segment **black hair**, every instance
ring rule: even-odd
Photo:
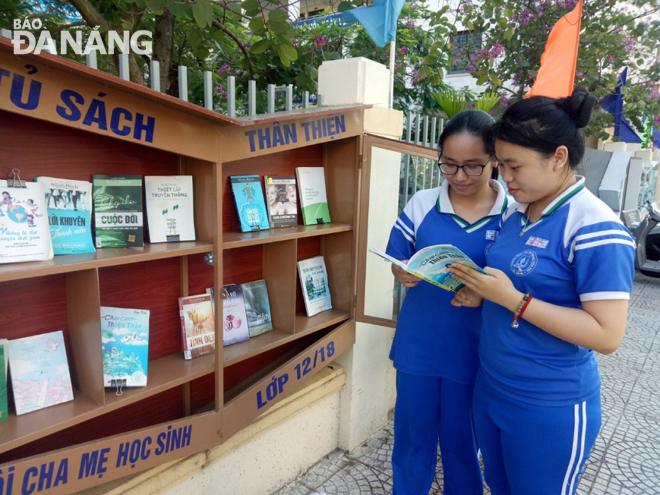
[[[489,131],[496,122],[491,115],[481,110],[465,110],[458,113],[447,122],[439,138],[438,145],[439,154],[442,154],[443,146],[446,139],[454,135],[466,132],[482,139],[485,151],[490,155],[494,155],[494,140],[491,140]],[[496,179],[498,174],[497,167],[493,167],[492,178]]]
[[[586,88],[577,87],[570,96],[556,99],[542,96],[536,96],[518,101],[506,110],[501,119],[490,129],[490,140],[493,146],[496,139],[534,150],[548,157],[553,155],[558,147],[564,145],[568,150],[568,162],[571,168],[575,169],[582,159],[585,151],[585,139],[582,129],[588,125],[597,100]]]

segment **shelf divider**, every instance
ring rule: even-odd
[[[298,225],[294,227],[290,227],[264,230],[255,232],[227,232],[223,233],[223,249],[230,249],[270,243],[309,237],[326,235],[349,231],[353,230],[353,226],[349,224],[333,223],[318,225]]]

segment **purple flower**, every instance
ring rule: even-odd
[[[576,71],[575,75],[577,76],[575,77],[583,77],[584,75],[585,74],[581,71]]]
[[[610,63],[614,63],[616,61],[614,56],[612,55],[607,55],[606,58],[606,60],[610,62]]]
[[[648,93],[647,99],[658,99],[660,98],[660,94],[658,90],[656,89]]]

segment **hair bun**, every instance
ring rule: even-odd
[[[558,99],[558,105],[567,112],[571,119],[576,124],[577,128],[583,128],[587,126],[590,120],[594,108],[598,100],[594,96],[590,95],[588,90],[583,87],[576,87],[571,96],[564,98]]]

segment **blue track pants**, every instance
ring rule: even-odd
[[[394,424],[394,444],[392,458],[394,495],[427,495],[435,478],[438,440],[440,444],[444,477],[444,495],[483,495],[483,485],[475,438],[472,414],[473,387],[462,385],[440,377],[410,375],[397,371],[396,385],[397,389]]]
[[[483,456],[485,479],[493,495],[569,495],[575,494],[580,474],[594,444],[601,425],[601,408],[599,396],[573,405],[561,406],[540,406],[518,401],[494,389],[480,370],[477,376],[474,398],[474,419],[478,442]]]

